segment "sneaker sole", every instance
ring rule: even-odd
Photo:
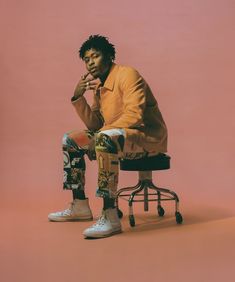
[[[93,219],[93,217],[89,218],[75,218],[71,219],[59,218],[48,218],[49,221],[54,222],[68,222],[83,221],[92,221]]]
[[[90,234],[89,236],[85,235],[84,234],[85,238],[86,239],[91,239],[98,238],[96,239],[100,238],[104,238],[112,236],[116,234],[119,234],[123,232],[122,230],[118,230],[111,233],[107,234],[98,234],[91,236]]]

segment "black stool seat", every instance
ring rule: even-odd
[[[127,159],[121,159],[120,162],[120,169],[124,171],[148,171],[161,170],[165,170],[170,168],[170,156],[167,155],[163,153],[159,153],[158,155],[144,158],[131,160]]]

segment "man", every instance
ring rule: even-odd
[[[77,113],[86,126],[88,130],[67,132],[64,136],[63,141],[64,165],[64,189],[72,190],[73,198],[70,208],[62,211],[49,214],[48,218],[52,221],[92,220],[93,216],[84,190],[85,182],[85,164],[84,155],[87,154],[90,160],[96,159],[98,163],[98,188],[95,195],[103,198],[103,211],[97,222],[83,232],[85,237],[98,238],[110,236],[121,232],[121,225],[115,205],[115,199],[118,181],[118,166],[120,158],[136,159],[149,155],[154,155],[167,150],[167,129],[155,99],[148,85],[140,74],[133,68],[115,64],[115,46],[109,42],[107,38],[99,35],[93,35],[83,43],[79,51],[80,58],[84,61],[88,72],[82,76],[76,87],[71,101]],[[86,90],[94,90],[93,105],[89,106],[84,96]]]

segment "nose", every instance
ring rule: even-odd
[[[91,58],[90,57],[88,64],[89,67],[93,65],[94,65],[94,60]]]

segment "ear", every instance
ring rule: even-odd
[[[113,62],[114,59],[113,56],[112,56],[109,54],[107,54],[106,57],[106,61],[109,63]]]

